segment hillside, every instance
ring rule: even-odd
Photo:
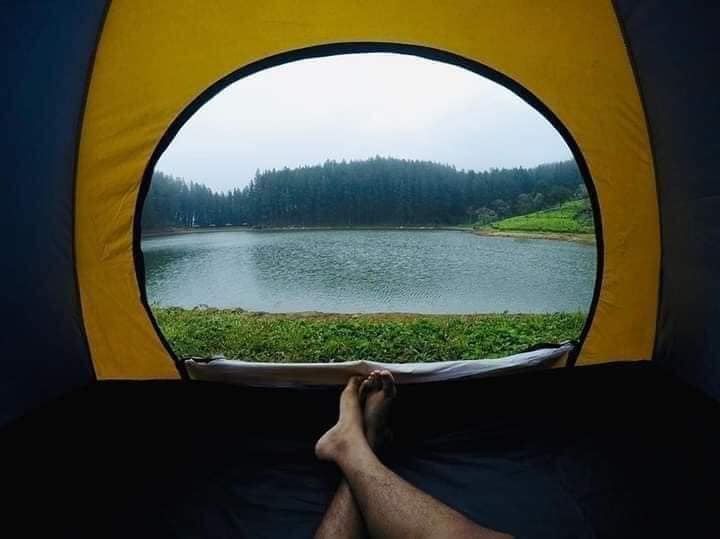
[[[594,235],[594,229],[591,205],[588,198],[581,199],[568,201],[551,208],[522,215],[512,217],[491,223],[484,228],[504,233],[509,232],[563,234]]]

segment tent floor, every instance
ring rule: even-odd
[[[517,374],[496,378],[401,387],[392,420],[396,441],[386,459],[389,465],[412,483],[482,523],[524,537],[716,537],[716,515],[720,478],[720,406],[669,377],[649,363],[608,365]],[[0,476],[5,494],[0,515],[0,536],[37,536],[41,531],[55,536],[216,537],[309,537],[320,520],[338,479],[334,467],[316,462],[312,450],[315,439],[335,421],[338,389],[256,389],[195,382],[101,382],[69,394],[0,431]]]

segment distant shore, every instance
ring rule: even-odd
[[[337,226],[298,226],[276,227],[258,227],[234,225],[233,226],[180,228],[175,228],[142,232],[142,238],[148,238],[187,234],[222,232],[243,231],[266,232],[354,230],[448,230],[466,232],[481,236],[490,236],[523,239],[539,239],[576,242],[586,244],[595,244],[595,234],[573,233],[537,232],[498,230],[487,227],[473,229],[471,225],[417,226],[349,226],[345,227]]]
[[[379,226],[288,226],[280,227],[276,226],[260,227],[234,225],[230,226],[201,227],[187,228],[172,228],[160,230],[142,231],[142,237],[150,237],[176,235],[183,234],[240,231],[269,232],[290,231],[322,231],[345,230],[451,230],[471,232],[472,230],[471,225],[460,225],[452,226],[448,225],[406,226],[378,225]]]
[[[571,233],[518,231],[504,230],[498,230],[487,227],[488,228],[474,229],[472,232],[477,235],[484,236],[505,237],[523,239],[539,239],[563,241],[568,241],[586,244],[595,244],[596,240],[595,235],[590,233]]]

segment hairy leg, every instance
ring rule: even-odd
[[[333,461],[341,468],[371,536],[376,537],[437,537],[500,538],[509,536],[478,525],[454,510],[411,485],[383,465],[373,452],[363,431],[363,424],[359,397],[355,390],[343,394],[340,404],[340,417],[338,423],[320,438],[316,446],[316,455],[323,460]],[[380,377],[384,387],[395,386],[390,373],[383,370]],[[358,381],[350,381],[348,387],[356,385]]]
[[[361,382],[358,389],[362,409],[363,425],[366,438],[370,447],[374,451],[387,439],[387,421],[390,405],[396,394],[395,385],[382,384],[381,371],[374,371]],[[331,502],[315,535],[316,539],[329,538],[359,538],[368,536],[366,527],[348,484],[345,478],[343,478]],[[350,380],[344,391],[356,392],[357,380]]]
[[[315,534],[315,539],[339,539],[343,538],[352,539],[366,538],[367,533],[362,516],[355,502],[347,481],[343,478],[326,512],[320,525]],[[352,377],[340,396],[340,421],[344,410],[356,406],[360,414],[360,402],[357,398],[361,385],[361,377]],[[355,396],[351,400],[351,393]]]

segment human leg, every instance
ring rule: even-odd
[[[315,534],[315,539],[339,539],[343,538],[352,539],[365,538],[367,534],[362,516],[356,504],[346,479],[343,478]],[[342,413],[343,408],[357,405],[359,409],[360,403],[357,399],[350,399],[350,392],[357,396],[361,383],[361,377],[354,377],[349,380],[340,397],[341,404],[340,408]]]
[[[451,508],[411,485],[383,465],[373,451],[363,430],[363,420],[358,392],[351,389],[359,382],[351,380],[348,384],[350,391],[344,391],[340,403],[340,416],[337,424],[321,437],[316,446],[316,454],[320,459],[335,462],[342,470],[371,537],[439,537],[500,538],[509,536],[480,526]],[[389,371],[383,371],[381,377],[383,392],[395,384]]]
[[[381,444],[385,436],[387,416],[390,404],[395,396],[396,390],[394,384],[388,389],[383,390],[380,371],[374,371],[358,385],[358,379],[351,379],[343,392],[341,399],[348,398],[347,392],[359,392],[360,402],[363,412],[363,428],[369,445],[374,451]],[[315,534],[315,539],[334,538],[344,538],[353,539],[367,537],[367,531],[364,522],[345,477],[343,478]]]

